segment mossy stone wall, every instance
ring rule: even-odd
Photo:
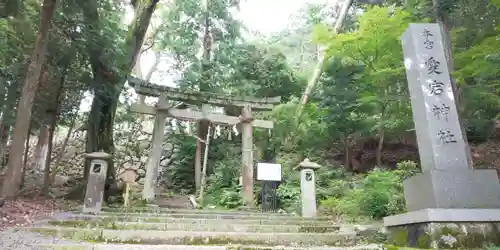
[[[462,222],[458,223],[422,223],[391,227],[388,228],[388,236],[389,244],[402,247],[411,247],[429,249],[429,248],[438,249],[484,249],[485,246],[494,245],[500,245],[500,222]]]

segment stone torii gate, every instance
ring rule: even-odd
[[[205,92],[182,91],[178,89],[149,83],[143,80],[133,77],[129,77],[128,83],[135,88],[137,94],[145,96],[159,97],[158,103],[155,107],[140,103],[136,103],[132,105],[131,110],[139,113],[146,114],[155,115],[155,120],[153,132],[153,141],[146,168],[146,176],[143,193],[143,198],[148,201],[152,201],[155,196],[155,190],[154,188],[155,180],[154,176],[159,166],[161,156],[164,133],[165,120],[167,116],[180,119],[193,121],[208,120],[215,124],[230,126],[241,123],[242,145],[242,166],[241,170],[243,189],[242,196],[244,205],[249,206],[253,206],[254,195],[253,192],[253,181],[254,177],[253,170],[253,127],[272,129],[274,125],[272,121],[254,119],[252,116],[252,111],[268,111],[273,109],[276,104],[280,103],[281,97],[262,98],[244,97],[235,97]],[[219,114],[215,114],[211,112],[211,106],[224,107],[239,107],[243,109],[239,117]],[[189,104],[202,106],[201,111],[178,109],[167,103],[167,100],[178,101]]]

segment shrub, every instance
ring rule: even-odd
[[[300,186],[295,185],[288,183],[284,183],[279,186],[277,190],[277,193],[279,201],[279,207],[289,212],[298,212],[300,207],[301,202],[300,197]]]
[[[393,171],[379,169],[377,168],[367,173],[357,185],[354,178],[349,180],[340,180],[332,181],[329,190],[330,193],[328,198],[323,199],[320,203],[322,210],[330,214],[343,215],[347,215],[351,217],[367,216],[374,219],[380,219],[386,216],[400,213],[405,211],[405,206],[402,181],[407,178],[413,175],[419,171],[418,165],[414,162],[406,161],[397,164],[397,169]]]
[[[207,182],[206,195],[204,195],[204,204],[211,204],[230,209],[240,206],[242,203],[240,192],[240,187],[238,184],[239,170],[238,172],[239,164],[235,159],[228,158],[224,161],[219,161],[215,163],[214,169],[214,173],[207,178]]]
[[[242,204],[242,200],[239,186],[237,187],[225,188],[220,191],[217,204],[220,206],[230,209],[240,207]]]

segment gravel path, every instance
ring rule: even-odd
[[[54,238],[56,237],[43,236],[37,233],[30,232],[25,229],[10,229],[5,231],[0,232],[0,249],[11,250],[39,250],[43,249],[39,245],[59,243],[60,244],[74,244],[75,242]]]
[[[0,232],[0,249],[5,250],[39,250],[44,249],[39,245],[52,244],[56,243],[61,244],[75,244],[75,242],[54,237],[41,235],[41,234],[29,231],[31,226],[23,226],[25,227],[13,228],[7,228]],[[66,212],[60,213],[50,216],[50,219],[66,219],[70,217],[72,213]],[[34,225],[38,225],[46,223],[49,218],[41,220],[35,222]]]

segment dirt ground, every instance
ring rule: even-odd
[[[40,197],[33,197],[31,198],[20,198],[16,200],[5,201],[5,203],[0,208],[0,230],[3,230],[7,228],[13,227],[30,225],[35,221],[42,218],[53,215],[55,213],[59,212],[68,208],[68,202],[61,200],[48,199]]]

